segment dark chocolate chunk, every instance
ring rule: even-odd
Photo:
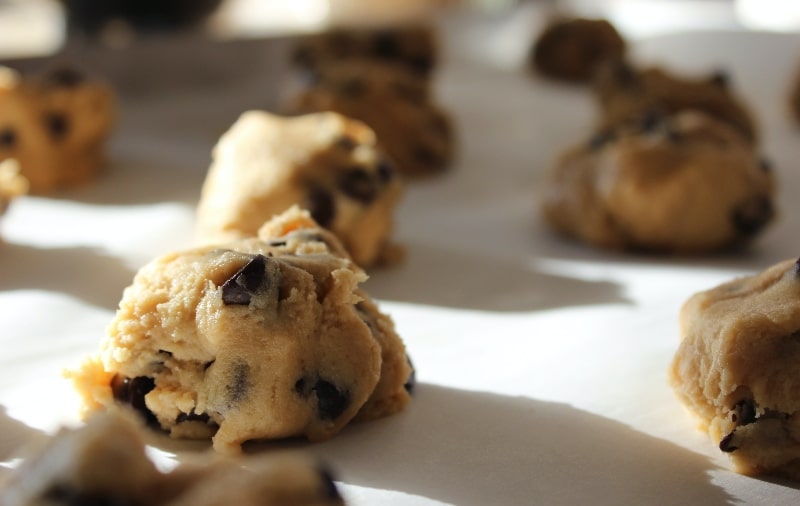
[[[653,108],[649,108],[641,116],[638,125],[642,133],[649,133],[653,132],[663,125],[666,118],[661,112]]]
[[[720,450],[724,452],[729,453],[734,451],[739,448],[733,444],[733,440],[735,431],[733,431],[727,435],[720,441],[719,446]]]
[[[416,371],[414,366],[409,356],[407,354],[406,357],[407,361],[411,369],[409,376],[404,385],[405,390],[410,394],[412,394],[416,383]]]
[[[338,185],[342,192],[347,196],[363,204],[369,204],[376,199],[378,191],[376,182],[370,174],[364,168],[356,167],[345,171],[339,178]]]
[[[381,59],[391,60],[398,59],[401,55],[400,45],[396,34],[389,30],[382,30],[375,33],[374,38],[373,54],[377,57]]]
[[[335,143],[337,146],[345,150],[350,151],[356,147],[356,143],[355,140],[348,136],[343,135],[338,138]]]
[[[420,55],[415,55],[407,59],[410,68],[416,73],[420,75],[425,75],[429,74],[432,70],[434,65],[434,60],[432,56]]]
[[[297,380],[294,386],[295,392],[302,396],[308,396],[309,392],[308,391],[308,384],[307,379],[303,377]]]
[[[385,159],[382,159],[378,164],[376,170],[378,177],[381,182],[385,183],[389,181],[394,178],[395,173],[395,169],[392,163]]]
[[[757,196],[742,204],[734,210],[731,217],[735,230],[740,234],[746,237],[752,237],[762,230],[766,224],[770,222],[774,215],[774,209],[771,200],[765,196]]]
[[[266,274],[266,264],[267,260],[265,256],[259,254],[255,256],[222,285],[222,300],[227,305],[248,305],[256,294],[266,291],[270,286],[271,281]]]
[[[67,136],[69,129],[69,121],[64,113],[51,112],[46,114],[44,120],[46,129],[54,141],[59,141],[63,139]]]
[[[116,374],[111,381],[111,386],[113,397],[119,402],[130,405],[134,409],[143,415],[148,425],[155,426],[159,425],[156,417],[152,411],[147,407],[145,400],[145,396],[155,388],[155,382],[153,378],[142,376],[131,378]]]
[[[332,501],[341,501],[342,498],[334,481],[333,475],[327,467],[319,466],[317,470],[321,481],[321,496],[326,499]]]
[[[250,385],[249,379],[250,373],[250,368],[248,364],[244,362],[238,362],[233,365],[232,380],[226,387],[227,398],[232,403],[237,403],[241,401],[247,396]]]
[[[46,83],[52,86],[71,88],[76,86],[84,81],[85,77],[83,73],[72,67],[59,67],[48,72],[45,76]]]
[[[732,421],[738,425],[747,425],[756,422],[756,410],[754,401],[751,399],[746,399],[737,403],[734,407],[732,413]]]
[[[341,391],[332,383],[323,379],[318,379],[313,388],[316,394],[319,418],[323,420],[333,420],[339,417],[345,411],[349,404],[349,394],[345,391]]]
[[[8,127],[0,131],[0,149],[11,149],[16,145],[17,141],[17,134],[15,130],[9,127]]]
[[[730,75],[726,72],[722,70],[718,70],[712,74],[712,75],[709,79],[710,83],[722,89],[726,89],[730,82]]]
[[[309,191],[308,202],[308,209],[313,219],[322,227],[329,228],[335,217],[335,203],[333,197],[329,191],[317,186],[312,186]]]
[[[123,497],[116,497],[100,492],[92,492],[79,490],[72,486],[61,484],[56,484],[44,492],[43,497],[49,504],[57,504],[60,506],[134,506],[138,503],[132,499],[127,499]]]

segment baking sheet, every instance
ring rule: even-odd
[[[666,370],[677,344],[677,312],[690,294],[799,254],[797,138],[800,134],[787,115],[786,95],[800,52],[795,36],[748,32],[691,32],[635,41],[635,59],[689,72],[725,67],[761,122],[764,152],[774,163],[779,182],[780,220],[751,248],[735,253],[698,258],[665,258],[598,251],[553,235],[536,216],[536,194],[544,170],[559,150],[586,134],[594,113],[586,89],[543,81],[516,65],[527,41],[520,39],[512,46],[503,32],[518,20],[463,16],[442,21],[446,55],[435,80],[438,99],[451,111],[459,132],[459,156],[453,170],[441,177],[410,184],[397,216],[397,239],[406,245],[409,257],[402,266],[373,272],[365,287],[394,319],[417,368],[418,387],[407,411],[383,420],[351,426],[327,443],[290,445],[319,455],[334,469],[350,504],[649,504],[791,504],[800,500],[797,484],[731,474],[725,459],[676,401],[666,382]],[[117,79],[123,96],[121,122],[112,143],[109,172],[92,184],[48,197],[25,197],[15,202],[0,223],[4,242],[0,247],[0,459],[13,464],[19,443],[44,437],[63,423],[77,424],[76,399],[60,372],[96,349],[124,289],[138,268],[156,255],[191,245],[194,210],[215,139],[247,108],[275,108],[287,78],[280,64],[286,41],[240,41],[221,44],[186,36],[142,43],[122,54],[73,47],[69,50]],[[209,446],[154,439],[163,459],[181,458]],[[285,446],[265,444],[258,451]]]

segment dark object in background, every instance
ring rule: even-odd
[[[625,54],[628,45],[611,23],[603,19],[574,18],[555,21],[546,27],[535,42],[529,54],[529,64],[542,75],[555,79],[580,83],[588,82],[592,77],[598,64],[610,59],[621,59]]]
[[[68,33],[92,36],[98,35],[110,22],[121,21],[126,23],[137,32],[151,32],[175,30],[191,27],[203,20],[217,9],[223,0],[61,0],[66,9]]]

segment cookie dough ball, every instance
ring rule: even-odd
[[[14,159],[8,159],[0,163],[0,215],[4,214],[13,199],[25,194],[28,190],[28,182],[24,177],[19,174],[19,164]]]
[[[311,441],[325,440],[340,431],[351,419],[368,420],[401,411],[410,399],[407,383],[412,371],[403,346],[388,316],[381,314],[358,285],[367,276],[350,260],[334,236],[316,225],[306,212],[292,208],[264,225],[257,237],[165,255],[142,268],[125,291],[117,313],[110,326],[99,357],[92,357],[72,376],[89,409],[119,402],[133,406],[174,438],[212,439],[216,451],[235,454],[246,441],[304,436]]]
[[[678,396],[698,419],[715,444],[730,456],[734,469],[738,472],[751,475],[768,474],[800,479],[800,339],[800,261],[786,260],[752,276],[737,279],[691,297],[683,306],[680,314],[681,342],[669,371],[671,383]]]
[[[429,76],[435,68],[437,57],[437,42],[434,30],[431,26],[415,25],[377,28],[335,28],[323,33],[306,37],[298,41],[292,53],[292,62],[299,67],[313,71],[329,63],[358,59],[374,60],[378,62],[399,65],[422,77]]]
[[[325,111],[332,111],[363,121],[375,131],[379,142],[395,161],[400,172],[406,176],[428,175],[442,172],[450,165],[454,150],[454,131],[448,116],[434,102],[428,82],[396,66],[351,61],[328,65],[318,71],[317,78],[290,100],[289,111],[295,113],[307,113]]]
[[[660,68],[637,69],[622,60],[604,64],[598,71],[593,82],[595,95],[601,110],[602,126],[608,128],[635,119],[647,111],[656,111],[666,114],[671,114],[686,110],[700,111],[712,117],[729,124],[735,128],[750,141],[755,141],[758,136],[756,124],[749,110],[733,89],[730,76],[721,71],[702,77],[688,77],[676,75]]]
[[[84,427],[73,429],[62,429],[42,448],[23,462],[0,493],[0,503],[6,506],[103,505],[150,506],[219,506],[233,504],[244,506],[340,506],[344,503],[329,472],[309,458],[295,454],[286,454],[252,457],[238,461],[218,458],[204,459],[188,464],[182,464],[169,473],[161,473],[149,459],[137,425],[119,413],[93,416]]]
[[[768,165],[761,162],[748,142],[734,129],[701,113],[683,112],[672,116],[648,115],[636,124],[598,133],[590,141],[569,150],[558,159],[549,173],[542,202],[542,212],[547,223],[557,230],[594,245],[609,248],[685,254],[704,253],[748,242],[758,235],[774,217],[774,180]]]
[[[197,213],[198,238],[207,243],[254,235],[265,221],[295,204],[310,210],[312,217],[321,225],[329,229],[340,239],[355,261],[362,267],[391,262],[400,255],[399,247],[390,243],[395,208],[401,199],[402,185],[399,175],[377,146],[375,136],[371,129],[362,123],[334,113],[322,113],[286,118],[259,111],[251,111],[242,115],[214,148],[213,161],[203,187]]]
[[[92,178],[101,168],[104,162],[104,145],[111,131],[115,116],[115,101],[111,90],[104,84],[87,78],[73,69],[62,68],[41,76],[20,79],[11,72],[5,71],[0,77],[0,160],[14,158],[19,162],[22,175],[28,179],[32,193],[42,193],[84,182]]]
[[[532,47],[528,57],[530,66],[544,76],[560,80],[581,83],[590,82],[598,64],[610,59],[620,59],[625,55],[627,47],[626,42],[611,23],[603,19],[560,19],[547,26],[539,36]]]

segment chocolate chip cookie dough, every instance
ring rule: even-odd
[[[306,212],[294,207],[262,226],[257,237],[168,254],[143,267],[125,291],[117,313],[110,326],[99,356],[89,358],[71,377],[89,409],[121,403],[130,405],[175,438],[212,439],[215,450],[235,454],[246,441],[303,436],[314,442],[332,437],[352,420],[369,420],[401,411],[410,399],[412,370],[403,345],[391,322],[358,286],[367,276],[353,263],[332,234],[316,225]]]
[[[438,55],[438,44],[434,28],[427,25],[404,25],[378,28],[334,28],[326,32],[306,37],[298,41],[292,53],[292,63],[299,67],[313,71],[331,63],[359,59],[399,65],[422,77],[428,77],[435,68]]]
[[[664,114],[671,114],[687,110],[700,111],[737,129],[746,139],[755,142],[758,136],[757,126],[751,113],[741,98],[735,91],[729,75],[718,70],[706,76],[690,77],[679,75],[657,67],[639,69],[623,61],[607,62],[600,67],[593,80],[594,93],[601,110],[601,128],[610,128],[637,118],[647,111],[654,111]]]
[[[623,58],[627,49],[626,42],[612,24],[604,19],[570,18],[555,20],[547,26],[537,38],[529,53],[528,60],[531,67],[542,75],[559,80],[582,83],[590,81],[598,65],[609,59],[618,60]]]
[[[755,238],[772,220],[775,214],[773,173],[753,150],[750,143],[734,128],[699,112],[681,112],[670,116],[648,114],[636,121],[611,130],[601,131],[588,141],[567,151],[553,165],[545,182],[541,208],[544,219],[554,229],[594,245],[607,248],[685,254],[703,253],[747,243]]]
[[[430,175],[444,171],[451,163],[454,153],[455,136],[453,127],[447,114],[434,102],[429,83],[408,71],[397,66],[357,61],[347,61],[321,67],[313,80],[290,99],[287,108],[289,112],[298,114],[325,111],[334,111],[346,116],[363,121],[375,131],[379,144],[383,146],[396,163],[399,171],[406,176]]]
[[[754,275],[734,280],[693,296],[682,307],[680,315],[681,342],[669,371],[671,383],[678,396],[699,420],[702,427],[723,452],[729,453],[735,471],[746,474],[768,474],[800,479],[800,344],[800,260],[786,260]]]
[[[85,426],[77,429],[62,429],[42,448],[25,460],[0,491],[0,503],[5,506],[104,505],[149,506],[221,506],[226,505],[249,506],[342,506],[344,502],[329,472],[311,459],[298,454],[265,455],[243,459],[204,458],[189,464],[182,464],[170,472],[161,472],[147,456],[139,427],[121,414],[105,414],[92,417]]]
[[[22,78],[9,68],[0,72],[0,160],[14,158],[19,162],[22,175],[29,181],[31,193],[43,193],[84,182],[92,178],[103,166],[105,159],[105,144],[115,121],[115,99],[109,87],[70,68],[60,68],[43,75]]]
[[[259,111],[250,111],[243,114],[218,143],[213,152],[213,161],[205,181],[197,211],[197,231],[200,242],[210,243],[255,235],[265,221],[295,204],[308,209],[317,223],[331,230],[342,242],[355,261],[362,267],[392,263],[402,255],[402,249],[389,241],[393,229],[394,211],[402,195],[402,183],[392,164],[377,145],[374,133],[364,123],[330,112],[293,117],[282,117]]]

